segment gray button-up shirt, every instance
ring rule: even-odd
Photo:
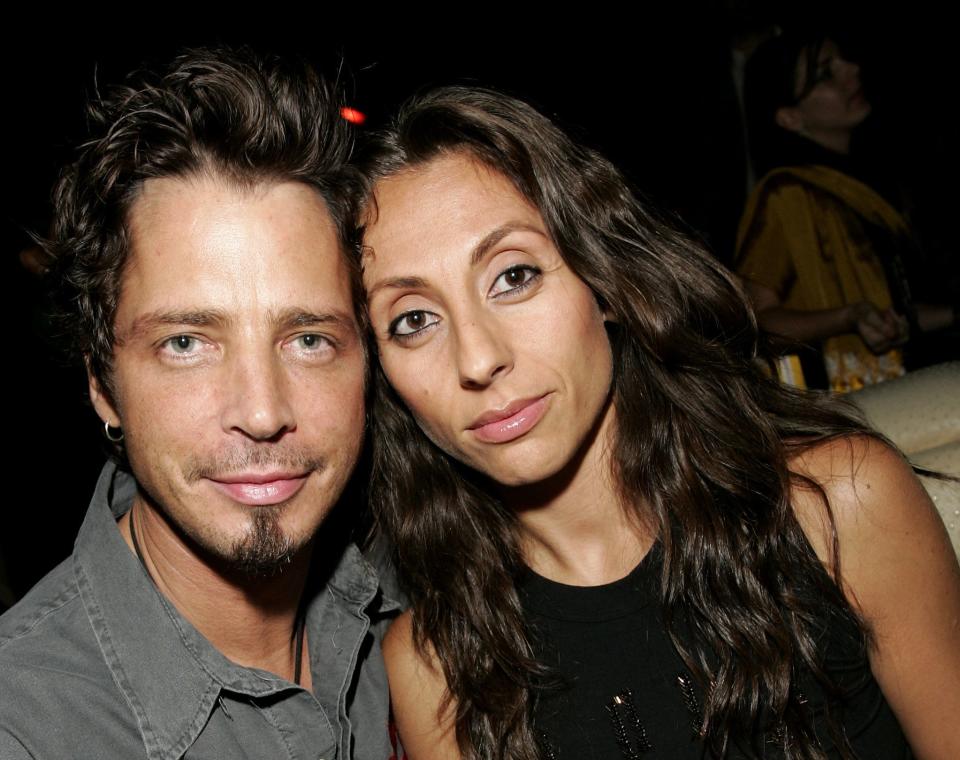
[[[133,481],[108,464],[102,473],[71,557],[44,578],[18,605],[0,617],[0,759],[147,758],[151,760],[222,758],[349,758],[387,760],[391,753],[388,736],[388,691],[380,647],[380,635],[399,606],[381,594],[377,573],[353,545],[347,548],[307,603],[306,620],[314,693],[270,673],[239,666],[223,656],[157,591],[119,533],[115,520],[131,505]]]

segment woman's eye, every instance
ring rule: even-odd
[[[499,275],[491,288],[490,295],[494,297],[518,292],[523,290],[529,286],[541,276],[541,269],[530,266],[515,266],[506,270]]]
[[[440,321],[436,314],[422,310],[407,311],[392,321],[389,327],[389,333],[391,337],[399,337],[401,338],[414,335]]]

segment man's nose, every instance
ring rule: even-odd
[[[240,433],[253,440],[266,441],[277,439],[295,427],[296,421],[289,397],[288,381],[282,365],[282,360],[271,351],[265,350],[256,354],[251,353],[236,357],[234,361],[227,363],[225,403],[223,414],[223,426],[226,431]]]
[[[465,388],[485,388],[499,376],[508,373],[513,365],[513,354],[507,337],[502,326],[492,319],[484,320],[472,319],[459,326],[457,330],[456,348],[457,352],[457,365],[461,386]]]

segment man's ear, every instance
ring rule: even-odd
[[[775,121],[778,126],[788,131],[796,133],[802,133],[804,126],[804,122],[803,117],[799,109],[793,106],[782,106],[775,113]]]
[[[86,364],[89,390],[91,401],[98,416],[111,427],[118,428],[122,427],[120,417],[110,394],[96,377],[91,370],[89,360],[86,360]]]

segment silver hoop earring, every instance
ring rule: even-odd
[[[108,441],[115,443],[120,443],[125,438],[121,427],[112,428],[106,420],[104,423],[104,434]],[[113,430],[119,431],[116,434],[112,433]]]

